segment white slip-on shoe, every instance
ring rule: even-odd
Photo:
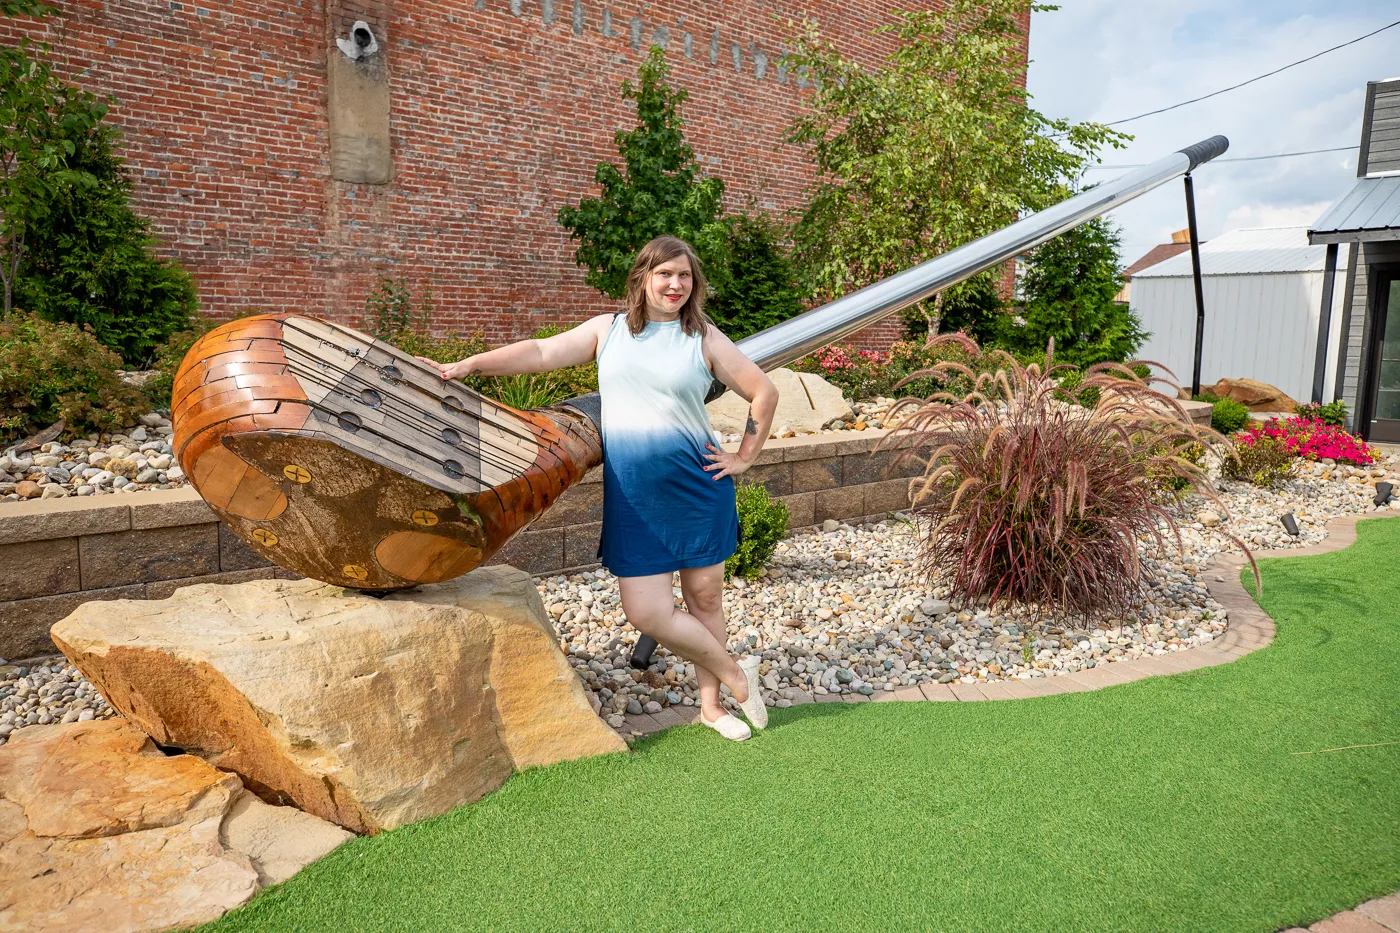
[[[699,721],[728,739],[735,741],[743,741],[749,739],[752,733],[748,725],[727,712],[714,722],[707,720],[702,711]]]
[[[740,704],[740,708],[753,727],[762,730],[768,725],[768,711],[763,701],[759,670],[761,658],[754,656],[747,656],[739,660],[738,664],[746,675],[749,691],[749,699]]]

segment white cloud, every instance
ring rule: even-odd
[[[1261,227],[1284,227],[1305,226],[1317,220],[1331,202],[1317,202],[1312,204],[1296,205],[1241,205],[1229,211],[1225,218],[1224,230]]]
[[[1390,0],[1338,0],[1326,4],[1301,0],[1261,0],[1213,5],[1201,0],[1123,3],[1119,0],[1061,0],[1062,10],[1033,15],[1029,85],[1036,107],[1051,116],[1106,121],[1120,119],[1214,91],[1369,32],[1394,18],[1395,6]],[[1400,55],[1400,26],[1317,60],[1212,99],[1122,126],[1137,137],[1124,149],[1105,152],[1103,162],[1109,166],[1147,162],[1218,132],[1231,138],[1230,156],[1248,156],[1357,145],[1366,81],[1392,76]],[[1355,176],[1355,152],[1351,151],[1256,162],[1216,162],[1199,168],[1194,178],[1201,235],[1208,238],[1237,227],[1273,224],[1261,218],[1285,218],[1287,223],[1309,223],[1352,186]],[[1129,262],[1186,224],[1181,183],[1166,185],[1113,213],[1124,228],[1124,259]],[[1119,172],[1105,169],[1088,173],[1089,180],[1106,180]]]

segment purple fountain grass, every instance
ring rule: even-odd
[[[1182,549],[1180,531],[1170,505],[1179,504],[1184,492],[1194,491],[1213,501],[1228,516],[1205,471],[1184,454],[1198,443],[1224,457],[1233,456],[1230,441],[1210,428],[1194,425],[1178,401],[1134,374],[1129,364],[1103,363],[1087,368],[1073,390],[1076,399],[1097,388],[1096,404],[1082,408],[1056,381],[1077,368],[1053,363],[1053,341],[1044,366],[1024,366],[1004,351],[999,369],[978,374],[959,362],[944,362],[910,376],[968,380],[974,389],[961,397],[946,392],[898,401],[890,413],[913,409],[885,443],[912,436],[900,459],[918,458],[925,472],[910,482],[912,511],[927,524],[920,567],[933,581],[950,585],[953,597],[964,602],[1021,603],[1038,610],[1059,609],[1090,617],[1126,611],[1138,599],[1145,583],[1138,555],[1138,539],[1149,539],[1165,550],[1169,536]],[[953,333],[931,341],[958,343],[974,357],[980,348],[967,336]]]

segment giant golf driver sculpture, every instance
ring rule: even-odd
[[[176,377],[172,405],[176,449],[182,469],[222,520],[270,561],[312,578],[368,590],[390,590],[446,580],[477,567],[601,459],[600,438],[589,417],[572,408],[522,412],[501,406],[441,377],[407,354],[353,330],[299,315],[270,315],[233,321],[211,332],[190,349]]]
[[[176,455],[195,488],[229,527],[275,564],[315,579],[367,590],[386,591],[449,579],[478,567],[602,459],[596,394],[527,413],[508,408],[442,378],[405,353],[345,327],[290,313],[232,321],[193,345],[175,379],[172,409]],[[1219,135],[1181,150],[967,245],[743,340],[739,348],[765,370],[778,368],[1107,211],[1224,153],[1229,143]]]

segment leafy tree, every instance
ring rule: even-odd
[[[809,111],[793,122],[786,138],[808,149],[818,171],[809,202],[794,230],[795,257],[817,295],[830,299],[906,269],[1014,221],[1021,212],[1042,209],[1063,197],[1065,179],[1072,176],[1105,144],[1118,145],[1127,137],[1100,124],[1048,119],[1030,106],[1029,95],[1016,79],[1024,38],[1017,19],[1031,10],[1048,8],[1027,0],[948,0],[939,10],[896,12],[897,22],[880,30],[894,33],[899,43],[882,70],[868,70],[842,54],[809,22],[798,35],[788,65],[814,82]],[[923,304],[929,332],[937,332],[947,293]]]
[[[1001,268],[994,268],[972,277],[944,296],[938,327],[945,332],[961,331],[970,336],[981,345],[991,346],[994,341],[1002,311],[1007,306],[1000,293]],[[929,322],[920,304],[903,310],[907,336],[927,339]]]
[[[599,162],[593,179],[602,189],[602,196],[559,209],[558,220],[579,243],[575,262],[590,269],[584,281],[610,297],[624,297],[627,278],[638,250],[656,236],[675,235],[694,245],[714,286],[722,287],[725,275],[724,253],[729,231],[721,216],[725,186],[721,180],[700,174],[693,149],[684,142],[680,105],[689,97],[684,89],[671,89],[663,50],[654,46],[639,71],[639,85],[623,81],[622,96],[636,102],[638,125],[628,132],[617,132],[614,137],[623,165]]]
[[[706,311],[720,330],[732,339],[738,340],[788,319],[805,311],[804,291],[798,283],[793,264],[781,246],[779,229],[772,220],[762,215],[745,215],[730,219],[725,258],[727,269],[723,284],[706,306]]]
[[[1050,337],[1055,340],[1055,360],[1083,367],[1106,361],[1123,361],[1133,358],[1147,336],[1137,316],[1126,306],[1113,301],[1123,285],[1119,233],[1107,220],[1098,217],[1043,244],[1030,253],[1021,282],[1025,303],[1019,315],[1024,325],[1005,315],[997,343],[1013,352],[1043,352]]]

